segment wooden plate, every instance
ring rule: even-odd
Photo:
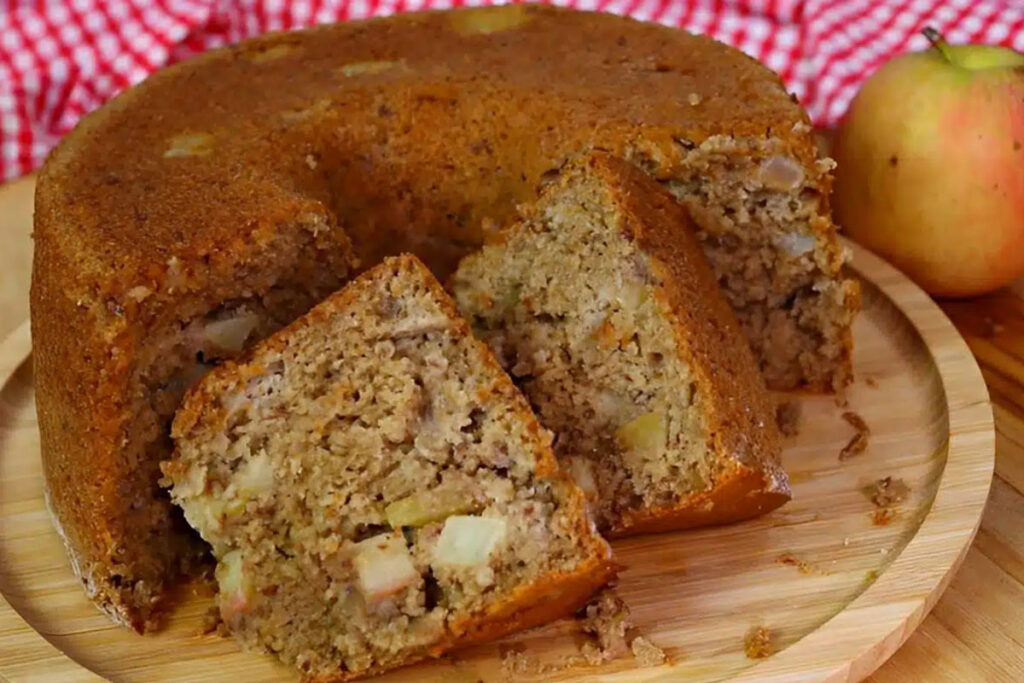
[[[933,302],[901,274],[870,253],[851,245],[864,290],[864,311],[855,325],[855,382],[843,408],[830,396],[796,396],[802,406],[799,435],[790,439],[783,459],[794,483],[794,500],[768,517],[729,527],[630,539],[614,544],[618,559],[626,565],[617,590],[630,607],[638,631],[669,654],[670,664],[641,669],[629,654],[596,667],[565,666],[566,658],[580,653],[578,627],[571,619],[470,650],[449,659],[393,672],[387,680],[461,682],[503,680],[502,659],[514,650],[526,670],[522,678],[612,680],[847,681],[865,677],[898,648],[935,602],[965,554],[980,521],[994,466],[994,429],[987,392],[974,359],[958,333]],[[0,600],[0,676],[12,681],[87,680],[95,675],[114,680],[221,681],[228,675],[247,682],[295,678],[269,657],[240,653],[232,640],[197,633],[210,596],[189,596],[162,633],[143,638],[113,625],[89,603],[73,577],[44,505],[26,325],[0,344]],[[887,513],[879,513],[862,489],[885,475],[904,480],[910,496]],[[837,455],[855,432],[842,417],[844,410],[858,413],[872,429],[867,451],[841,462]],[[759,625],[769,630],[778,653],[762,660],[749,659],[744,652],[745,634]]]

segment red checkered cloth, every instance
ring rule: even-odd
[[[0,181],[28,173],[40,165],[51,147],[85,114],[160,67],[198,52],[268,31],[293,29],[319,23],[466,4],[494,4],[488,0],[295,0],[0,0]],[[980,42],[1005,45],[1024,51],[1024,0],[556,0],[556,4],[613,12],[704,33],[735,46],[776,70],[820,126],[833,123],[841,116],[863,79],[893,54],[928,46],[919,29],[929,24],[942,31],[950,42]]]

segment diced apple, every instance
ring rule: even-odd
[[[206,323],[203,329],[203,333],[207,341],[218,350],[234,353],[240,352],[244,347],[245,343],[258,323],[259,319],[255,313],[239,313],[231,317]]]
[[[204,495],[182,501],[182,505],[185,516],[190,525],[200,530],[206,540],[213,543],[214,541],[211,535],[222,530],[223,524],[227,519],[241,515],[245,509],[245,501],[237,499],[224,500]]]
[[[207,133],[182,133],[169,139],[167,148],[163,154],[164,158],[178,158],[183,157],[206,156],[211,153],[213,145],[213,136]]]
[[[225,554],[220,560],[215,571],[215,577],[219,586],[219,604],[222,617],[226,622],[237,614],[248,611],[252,590],[244,576],[242,551],[234,550]]]
[[[365,61],[346,64],[340,67],[340,71],[344,76],[349,77],[378,74],[392,69],[404,67],[405,65],[403,61]]]
[[[357,544],[353,564],[356,570],[358,587],[367,602],[372,604],[397,593],[421,580],[414,566],[403,537],[399,534],[381,534]]]
[[[647,287],[641,283],[631,282],[625,282],[616,298],[617,298],[624,310],[634,312],[638,310],[647,300],[648,296]]]
[[[649,452],[656,451],[664,447],[667,439],[667,426],[663,414],[651,412],[643,414],[622,426],[616,432],[616,438],[621,448],[628,451]]]
[[[450,14],[450,24],[456,32],[466,35],[480,34],[485,35],[514,29],[523,25],[533,18],[527,9],[517,5],[507,5],[494,7],[481,8],[470,11],[454,13]]]
[[[473,566],[487,563],[493,551],[505,538],[507,531],[507,524],[505,519],[474,516],[452,516],[447,518],[434,551],[434,563],[441,566]]]
[[[760,180],[765,187],[771,190],[786,192],[798,188],[804,181],[804,169],[800,163],[790,157],[777,155],[771,157],[763,162],[759,169]]]
[[[241,465],[233,478],[237,491],[238,497],[242,499],[251,499],[271,490],[274,484],[274,472],[270,457],[266,452],[260,452],[249,459]]]
[[[773,240],[776,246],[784,250],[792,256],[798,256],[812,251],[816,244],[816,240],[814,236],[809,234],[798,232],[787,232],[778,236]]]
[[[442,488],[433,490],[420,492],[393,502],[385,508],[385,515],[390,526],[397,528],[404,526],[420,527],[433,522],[443,520],[453,515],[465,513],[473,507],[474,501],[467,493]]]
[[[588,458],[581,456],[577,456],[569,459],[569,473],[583,492],[590,498],[596,497],[598,492],[593,463]]]

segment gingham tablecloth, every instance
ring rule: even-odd
[[[50,148],[85,114],[160,67],[199,52],[265,32],[420,9],[495,3],[450,0],[89,0],[0,0],[0,182],[30,172],[41,164]],[[707,34],[743,50],[776,70],[820,125],[832,124],[842,115],[861,82],[891,55],[928,46],[919,29],[928,24],[937,28],[952,42],[981,42],[1006,45],[1024,51],[1024,0],[559,0],[559,4],[618,13]]]

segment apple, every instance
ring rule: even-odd
[[[367,603],[374,604],[400,592],[421,580],[421,576],[415,567],[403,536],[399,533],[385,533],[360,542],[354,548],[355,554],[353,565],[357,573],[357,586]]]
[[[933,46],[925,51],[901,55],[884,64],[863,86],[840,125],[832,152],[837,162],[833,208],[839,225],[854,239],[890,260],[934,296],[963,297],[991,291],[1013,281],[1024,269],[1024,55],[1007,48],[981,45],[948,45],[935,30],[924,29]]]

